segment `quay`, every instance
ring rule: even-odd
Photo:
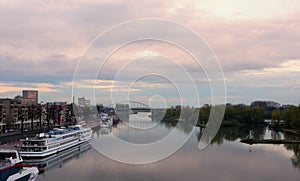
[[[40,133],[44,132],[48,132],[49,130],[45,128],[43,128],[41,129],[30,130],[27,132],[18,132],[3,134],[0,135],[0,148],[5,149],[15,149],[15,146],[20,144],[20,139],[23,139],[27,137],[32,137],[37,134]],[[94,120],[92,121],[87,121],[85,126],[83,127],[88,127],[92,129],[94,131],[100,128],[100,125],[98,121]]]

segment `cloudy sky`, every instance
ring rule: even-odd
[[[100,55],[103,51],[103,47],[95,49],[97,42],[95,38],[113,26],[135,19],[152,18],[166,19],[188,27],[199,35],[213,51],[223,70],[227,91],[227,102],[248,104],[255,100],[273,100],[285,104],[300,104],[300,2],[295,0],[178,0],[154,1],[150,0],[136,1],[105,0],[52,0],[48,1],[28,0],[0,1],[0,97],[12,97],[21,93],[23,89],[38,89],[40,101],[71,101],[74,72],[85,74],[97,69],[96,76],[90,77],[81,76],[80,80],[75,76],[75,97],[84,96],[98,102],[109,103],[110,96],[115,92],[114,96],[124,96],[130,94],[132,100],[144,101],[149,103],[150,99],[165,102],[169,105],[185,102],[197,105],[195,95],[186,91],[195,88],[186,80],[191,77],[181,75],[187,72],[192,75],[193,81],[196,86],[201,104],[210,103],[212,95],[216,100],[220,94],[213,95],[209,89],[211,83],[218,80],[205,80],[207,72],[196,65],[194,60],[187,54],[173,45],[157,41],[151,41],[135,42],[119,48],[104,65],[100,63],[104,61]],[[173,33],[168,31],[167,27],[152,27],[144,29],[132,28],[131,32],[138,33],[151,29],[159,31],[166,29],[166,40],[177,34],[178,29],[174,28]],[[94,61],[77,63],[82,57]],[[181,36],[177,39],[187,42],[191,39]],[[125,30],[121,37],[131,37]],[[88,46],[93,54],[85,55]],[[182,90],[178,87],[188,85],[192,86]],[[94,88],[94,95],[85,91]],[[119,37],[105,37],[111,40]],[[94,45],[88,45],[94,40]]]

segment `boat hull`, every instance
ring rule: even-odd
[[[8,177],[7,180],[8,181],[25,180],[32,181],[36,180],[37,177],[39,172],[37,167],[34,167],[26,166],[22,164],[18,164],[15,166],[21,166],[23,167],[19,172]]]

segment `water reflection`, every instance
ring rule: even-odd
[[[177,130],[181,131],[186,134],[188,134],[192,132],[198,120],[199,109],[193,108],[182,108],[181,110],[179,119],[173,120],[162,120],[161,122],[169,129],[173,129],[176,127]]]
[[[61,167],[69,161],[73,159],[77,159],[84,155],[90,148],[91,150],[91,145],[89,142],[85,142],[87,143],[84,143],[58,153],[45,158],[39,159],[26,159],[23,161],[24,163],[37,166],[39,170],[39,174],[43,174],[48,171],[56,167]]]
[[[250,133],[252,133],[253,139],[286,139],[291,140],[300,139],[300,136],[295,134],[285,132],[281,132],[272,130],[268,130],[268,128],[264,127],[250,128],[240,127],[237,127],[233,128],[221,128],[218,132],[213,140],[212,139],[211,145],[217,144],[218,145],[222,145],[226,141],[232,142],[241,140],[242,139],[248,138]],[[300,170],[300,144],[286,144],[282,145],[288,150],[292,150],[294,155],[290,158],[292,165],[296,168]],[[200,141],[200,139],[204,130],[204,128],[197,128],[196,131],[196,136],[198,141]],[[260,147],[270,147],[270,145],[260,145]],[[255,146],[249,146],[249,152],[251,152],[251,148]]]
[[[116,126],[118,127],[101,128],[93,133],[93,138],[99,138],[102,136],[115,136],[122,140],[130,143],[141,144],[153,143],[154,142],[162,139],[167,136],[172,132],[180,133],[189,134],[193,131],[194,128],[193,125],[184,123],[183,121],[179,121],[175,125],[172,123],[159,123],[161,124],[154,123],[150,121],[144,121],[140,122],[136,120],[131,120],[129,123],[125,123],[121,122]],[[143,129],[147,127],[152,127],[148,129]]]
[[[175,128],[175,125],[164,123],[158,124],[155,129],[152,129],[144,134],[137,129],[132,129],[121,123],[117,127],[101,128],[93,133],[94,138],[102,136],[109,140],[112,134],[129,141],[139,143],[151,142],[154,138],[148,138],[150,133],[156,140],[175,129],[177,134],[184,134],[194,130],[193,135],[181,149],[169,157],[161,161],[152,164],[142,165],[134,165],[124,164],[111,160],[93,149],[87,149],[87,154],[81,154],[79,157],[75,156],[62,156],[56,160],[65,159],[62,164],[48,164],[45,170],[49,173],[44,175],[44,177],[39,177],[38,180],[70,180],[123,180],[127,181],[136,180],[171,180],[175,181],[184,180],[280,180],[296,180],[300,179],[300,148],[298,144],[272,145],[246,145],[239,142],[240,140],[248,137],[251,131],[255,139],[267,139],[271,138],[275,139],[300,139],[295,135],[279,132],[275,132],[263,127],[257,128],[221,128],[212,142],[210,146],[203,150],[199,150],[197,146],[204,129],[202,128],[179,125]],[[249,154],[249,146],[253,150]]]
[[[98,138],[100,138],[102,136],[109,136],[113,135],[113,130],[114,130],[117,128],[112,126],[110,127],[106,127],[100,128],[94,131],[93,132],[92,137],[93,139]]]
[[[289,150],[293,151],[294,154],[291,158],[292,165],[296,168],[300,170],[300,144],[284,144],[284,147]],[[300,139],[300,136],[295,134],[288,133],[284,133],[284,138],[287,139],[294,140],[296,139]]]
[[[263,139],[265,134],[266,128],[264,127],[253,128],[239,127],[227,127],[219,129],[219,130],[214,138],[211,143],[212,145],[215,144],[220,145],[224,143],[224,141],[235,141],[247,138],[251,134],[254,140],[255,139]],[[197,132],[196,137],[199,142],[202,135],[205,128],[197,128],[196,131]]]

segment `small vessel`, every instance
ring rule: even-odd
[[[113,126],[117,126],[119,123],[119,118],[115,115],[113,115]]]
[[[39,172],[37,167],[29,165],[23,164],[22,165],[23,160],[22,158],[16,150],[12,150],[4,149],[0,151],[0,180],[15,181],[15,180],[22,181],[34,181],[37,177]]]
[[[68,128],[55,128],[47,133],[41,133],[32,138],[21,139],[20,151],[19,152],[22,157],[27,158],[27,157],[34,158],[39,158],[48,156],[59,152],[72,147],[91,140],[92,132],[91,128],[84,128],[79,125],[75,125]]]
[[[108,113],[100,113],[100,120],[107,118],[109,116]]]
[[[110,116],[106,113],[101,113],[100,116],[100,127],[106,128],[112,126],[113,126],[113,117]]]
[[[101,119],[100,123],[100,127],[104,128],[111,127],[113,124],[113,119],[110,117],[108,117],[104,119]]]

